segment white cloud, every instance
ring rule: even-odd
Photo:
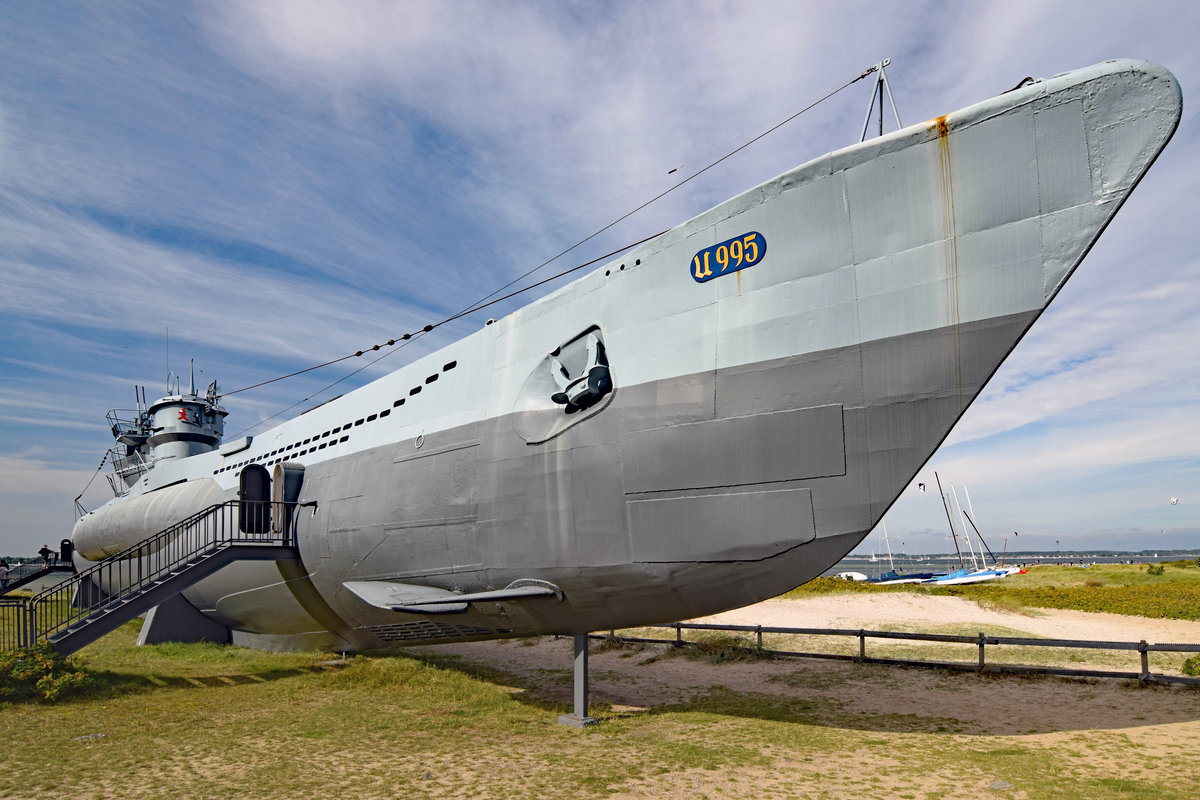
[[[1167,284],[1146,285],[1129,294],[1107,296],[1082,307],[1072,307],[1039,322],[1030,338],[1019,346],[1015,358],[1005,365],[953,432],[948,444],[958,444],[1003,433],[1050,418],[1069,424],[1071,414],[1106,413],[1143,414],[1158,403],[1186,404],[1191,411],[1200,408],[1200,352],[1184,343],[1200,341],[1200,299],[1190,288],[1200,284],[1200,262],[1181,267]]]
[[[448,5],[428,3],[362,5],[349,14],[321,4],[263,2],[226,7],[208,22],[218,46],[253,74],[287,89],[307,103],[329,102],[352,127],[369,119],[368,106],[396,103],[410,119],[424,120],[468,147],[484,191],[463,201],[485,212],[528,225],[564,218],[563,209],[586,208],[690,160],[697,169],[724,146],[854,76],[879,57],[887,39],[922,26],[915,14],[903,14],[873,24],[822,5],[775,3],[745,5],[678,3],[649,8],[635,3],[580,7],[490,3]],[[742,168],[759,161],[754,177],[731,178],[737,191],[833,147],[816,142],[808,149],[779,160],[780,146],[762,148],[769,157],[741,156]],[[703,208],[667,201],[668,222],[677,222]],[[858,117],[865,92],[846,117]],[[709,200],[722,199],[733,191],[727,186]]]

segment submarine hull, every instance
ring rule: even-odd
[[[162,463],[78,530],[86,554],[101,554],[143,532],[102,520],[137,497],[186,491],[177,482],[207,480],[232,493],[245,469],[283,465],[303,472],[296,499],[312,510],[296,517],[300,563],[236,564],[184,592],[185,599],[250,645],[354,649],[540,633],[575,633],[690,618],[770,598],[824,572],[874,527],[1069,277],[1174,132],[1181,113],[1180,87],[1167,70],[1144,62],[1117,61],[1077,70],[815,160],[716,207],[583,278],[394,373],[231,448]],[[531,580],[552,585],[554,596],[472,601],[446,613],[394,610],[365,600],[361,585],[391,587],[405,596],[492,593]]]

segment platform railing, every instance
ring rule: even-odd
[[[30,576],[45,571],[51,566],[58,566],[58,562],[48,563],[50,562],[36,561],[27,563],[15,564],[10,565],[10,570],[8,576],[8,581],[10,584],[19,582]]]

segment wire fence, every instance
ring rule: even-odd
[[[787,627],[708,624],[683,622],[649,627],[674,630],[674,637],[666,638],[620,635],[615,631],[605,634],[593,634],[591,638],[633,643],[664,644],[683,647],[701,644],[684,638],[684,631],[709,631],[755,635],[754,652],[766,656],[822,659],[964,671],[1054,675],[1072,677],[1113,678],[1200,686],[1200,678],[1151,672],[1149,659],[1152,652],[1200,653],[1200,644],[1128,642],[1031,638],[1025,637],[993,636],[981,632],[977,635],[936,634],[858,629],[795,628]],[[1138,652],[1141,665],[1139,671],[1104,670],[993,661],[988,662],[988,648],[998,646],[1077,649]],[[873,639],[968,645],[977,647],[977,658],[972,661],[954,661],[871,656],[866,644]],[[857,641],[857,653],[844,653],[775,649],[764,647],[763,634],[815,637],[838,637]]]

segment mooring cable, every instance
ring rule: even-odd
[[[874,72],[879,66],[875,65],[865,70],[858,76],[826,94],[669,187],[663,191],[505,284],[464,309],[435,323],[428,324],[420,329],[329,361],[230,391],[221,393],[221,397],[233,395],[310,372],[398,344],[401,346],[384,354],[313,393],[307,398],[255,423],[244,430],[249,430],[290,410],[398,351],[411,341],[455,320],[538,287],[586,267],[657,238],[668,231],[663,231],[643,238],[518,290],[494,299],[490,298],[521,281],[700,176]]]

